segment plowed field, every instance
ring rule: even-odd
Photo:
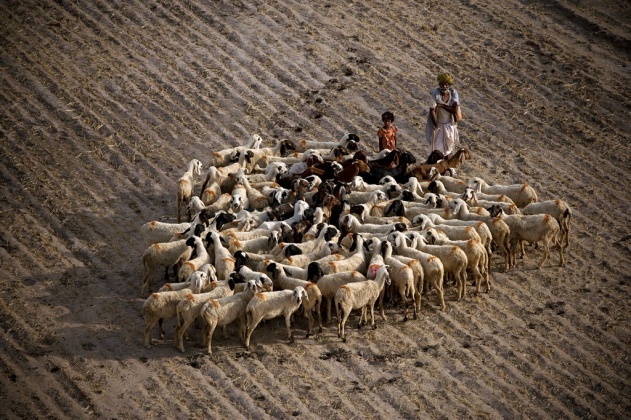
[[[62,1],[1,1],[0,19],[0,417],[5,418],[507,418],[626,418],[631,410],[631,337],[630,333],[631,237],[630,93],[631,7],[626,1],[458,1],[444,4],[424,1],[328,2],[322,1]],[[563,199],[575,210],[566,267],[559,267],[556,247],[542,269],[536,269],[542,251],[528,248],[527,257],[505,274],[499,256],[492,257],[492,291],[456,302],[455,287],[446,287],[447,310],[442,312],[430,294],[418,319],[402,323],[400,309],[387,306],[388,321],[378,320],[378,328],[356,330],[354,316],[348,324],[349,341],[342,344],[332,323],[317,337],[304,338],[306,318],[295,318],[296,343],[288,343],[281,318],[259,326],[252,336],[253,350],[247,353],[233,333],[226,340],[216,333],[212,358],[199,346],[199,330],[192,327],[185,354],[172,347],[173,320],[165,322],[167,337],[148,350],[143,347],[142,241],[138,227],[150,220],[175,221],[175,183],[193,157],[207,165],[212,151],[245,143],[256,132],[271,147],[277,139],[337,141],[346,132],[357,132],[369,153],[375,153],[381,112],[395,112],[400,145],[424,160],[428,152],[424,137],[430,90],[442,70],[454,74],[465,118],[459,126],[462,143],[475,155],[457,171],[462,180],[477,175],[492,183],[529,183],[543,200]]]

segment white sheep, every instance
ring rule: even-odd
[[[347,146],[348,142],[352,140],[356,142],[360,141],[359,137],[353,133],[348,133],[344,135],[338,142],[311,141],[304,139],[300,141],[296,142],[296,150],[302,152],[303,152],[309,149],[332,149],[338,146]]]
[[[506,215],[500,207],[492,207],[492,214],[501,218],[510,228],[510,241],[511,267],[515,266],[516,260],[517,250],[521,241],[522,258],[524,256],[523,247],[523,241],[532,243],[542,241],[544,249],[544,255],[538,266],[540,269],[549,256],[549,247],[551,242],[557,245],[559,250],[560,266],[565,264],[563,253],[563,246],[560,242],[558,235],[560,231],[560,226],[557,220],[552,216],[548,214],[522,215]]]
[[[444,267],[442,261],[437,257],[431,254],[419,250],[412,246],[414,243],[401,232],[392,232],[387,238],[393,245],[395,252],[400,255],[417,260],[422,265],[424,276],[424,283],[430,286],[437,292],[442,310],[445,310],[446,306],[444,300],[443,282],[444,280]],[[417,310],[420,310],[420,298],[417,304]],[[417,292],[422,292],[422,290],[417,290]]]
[[[286,163],[282,162],[272,162],[264,169],[264,173],[253,173],[247,175],[248,180],[252,185],[265,182],[276,181],[278,175],[284,175],[288,173],[288,167]]]
[[[259,227],[261,229],[266,229],[270,230],[278,228],[283,223],[290,226],[295,223],[302,221],[305,211],[310,207],[308,203],[303,200],[297,200],[294,204],[294,212],[293,216],[285,220],[281,221],[270,221],[262,223]]]
[[[400,216],[404,216],[410,221],[420,214],[428,214],[434,211],[438,206],[439,196],[433,193],[429,193],[424,196],[421,201],[404,201],[400,199],[389,200],[388,202],[384,203],[384,207],[383,215],[388,216],[392,216],[396,215]],[[437,211],[442,213],[442,210]]]
[[[213,284],[214,288],[206,293],[189,294],[177,304],[176,312],[178,323],[174,336],[174,346],[184,353],[183,337],[190,325],[201,315],[202,309],[205,303],[212,299],[217,299],[232,295],[234,293],[235,285],[234,281],[232,279],[225,281],[218,281]]]
[[[281,315],[284,315],[288,338],[290,342],[294,341],[291,329],[290,317],[299,308],[302,303],[303,299],[308,300],[307,292],[303,287],[298,286],[293,290],[284,290],[269,292],[255,294],[250,300],[246,308],[246,330],[245,347],[247,351],[250,351],[250,339],[253,332],[257,325],[263,320],[269,320]]]
[[[443,245],[455,245],[464,251],[467,257],[467,268],[473,272],[476,285],[476,293],[480,294],[482,280],[485,280],[486,292],[489,292],[491,289],[488,270],[488,254],[483,244],[478,239],[458,240],[453,240],[447,237],[447,235],[434,228],[427,228],[421,232],[430,244]]]
[[[337,248],[337,243],[330,241],[328,241],[319,249],[308,253],[292,255],[280,260],[281,264],[299,267],[304,267],[312,261],[318,261],[333,254],[332,250]],[[296,244],[290,244],[285,250],[299,250]],[[278,258],[282,258],[283,254]]]
[[[275,183],[270,186],[265,186],[260,189],[261,193],[266,197],[269,205],[273,207],[289,202],[291,196],[291,192],[287,189]],[[259,188],[256,185],[252,184],[255,188]]]
[[[216,273],[214,266],[210,264],[203,265],[198,271],[206,273],[207,277],[207,281],[202,286],[202,292],[207,292],[213,289],[212,283],[217,281]],[[181,290],[186,288],[190,288],[191,283],[195,278],[197,272],[190,275],[186,280],[182,282],[172,283],[167,283],[158,289],[158,292],[171,291],[176,291]]]
[[[456,282],[457,290],[457,300],[461,300],[466,294],[466,285],[467,275],[466,270],[468,266],[468,262],[466,254],[463,250],[456,246],[446,245],[430,245],[425,238],[420,232],[410,232],[407,236],[415,241],[414,245],[417,250],[437,256],[441,260],[445,273],[451,273]]]
[[[393,257],[392,252],[392,247],[391,243],[387,241],[380,242],[381,253],[385,264],[389,267],[388,271],[391,279],[392,284],[399,294],[404,305],[404,321],[408,320],[408,297],[410,297],[414,302],[416,293],[415,288],[416,277],[414,272],[410,266]],[[415,303],[413,303],[413,318],[417,319],[417,307]]]
[[[269,206],[268,199],[262,192],[251,186],[246,175],[241,174],[236,177],[237,186],[242,185],[245,189],[247,198],[248,206],[243,205],[243,209],[252,210],[257,210],[259,211]],[[234,189],[233,191],[233,198],[234,196]]]
[[[223,225],[219,231],[224,235],[230,232],[244,232],[249,231],[257,227],[259,223],[255,217],[243,216],[244,213],[238,213],[238,214],[233,221],[225,223]]]
[[[254,271],[263,272],[270,263],[275,263],[283,268],[286,274],[294,278],[316,282],[316,279],[324,275],[324,271],[322,269],[320,264],[316,261],[311,262],[305,267],[297,267],[283,264],[272,259],[265,259],[267,260],[260,261]]]
[[[359,234],[352,234],[353,241],[349,249],[351,253],[347,258],[338,258],[336,253],[330,257],[334,257],[331,261],[327,261],[324,265],[321,262],[321,267],[325,274],[330,274],[338,272],[351,271],[358,271],[366,274],[367,260],[364,249],[364,238]]]
[[[504,272],[508,271],[510,262],[510,229],[506,222],[499,217],[483,216],[469,212],[467,204],[461,199],[454,199],[450,204],[454,216],[461,220],[468,221],[480,221],[485,223],[492,235],[494,241],[504,256],[505,262]]]
[[[253,172],[256,162],[256,153],[254,152],[258,152],[262,149],[245,149],[239,152],[238,160],[235,162],[225,166],[221,167],[217,167],[217,169],[222,176],[226,177],[232,174],[236,174],[239,170],[243,170],[249,173]]]
[[[468,182],[467,186],[471,188],[475,191],[490,194],[503,194],[511,198],[518,207],[522,208],[529,204],[537,201],[537,195],[535,190],[528,184],[494,185],[489,185],[482,179],[478,177],[473,177]]]
[[[235,214],[244,209],[250,209],[250,203],[248,198],[246,186],[242,184],[236,184],[233,189],[231,194],[232,198],[230,204],[230,210]]]
[[[180,233],[190,228],[191,224],[190,222],[180,223],[168,223],[156,221],[152,221],[143,224],[140,228],[140,232],[146,248],[155,243],[161,243],[168,242],[176,233]]]
[[[466,225],[462,226],[458,225],[440,224],[433,223],[428,215],[420,214],[412,220],[413,225],[418,227],[422,230],[429,228],[433,228],[445,233],[451,240],[465,240],[474,239],[484,243],[480,235],[474,226],[470,225]],[[482,222],[477,222],[481,224],[488,233],[488,238],[489,244],[492,238],[487,226]],[[474,222],[470,224],[476,223]]]
[[[568,247],[570,242],[569,238],[570,230],[570,224],[572,216],[572,211],[570,207],[566,202],[556,199],[558,200],[551,200],[534,203],[529,204],[522,209],[522,214],[526,215],[541,214],[548,214],[554,217],[559,223],[561,230],[561,241],[565,247]]]
[[[370,202],[376,204],[388,200],[388,197],[382,186],[382,188],[373,191],[357,192],[353,191],[345,197],[350,205],[357,205],[366,203]]]
[[[192,248],[187,245],[187,239],[182,240],[162,243],[155,243],[149,246],[144,252],[142,256],[144,271],[141,292],[150,287],[151,277],[158,267],[166,267],[165,277],[167,277],[169,268],[173,266],[179,267],[182,262],[188,260],[193,252]]]
[[[299,286],[303,287],[307,294],[307,302],[303,302],[303,310],[308,320],[308,325],[307,338],[312,334],[314,321],[312,311],[316,311],[316,316],[318,320],[318,332],[322,332],[322,324],[321,309],[322,295],[320,290],[316,284],[312,282],[294,278],[287,275],[282,266],[275,263],[270,263],[266,268],[266,272],[270,273],[273,282],[284,290],[293,290]]]
[[[429,183],[427,187],[428,194],[430,193],[439,195],[438,194],[453,198],[461,198],[461,195],[464,194],[464,191],[461,193],[450,191],[446,188],[442,182],[443,181],[435,180]],[[465,190],[466,192],[466,187]]]
[[[215,257],[214,262],[217,273],[218,280],[224,280],[228,278],[230,273],[235,270],[235,259],[228,249],[223,245],[222,241],[226,241],[219,234],[218,232],[209,232],[207,238],[207,242],[213,246],[214,253]]]
[[[252,280],[254,280],[261,283],[263,287],[266,291],[273,291],[273,282],[269,276],[261,272],[253,270],[243,264],[236,272],[245,282]],[[235,287],[235,292],[240,291],[244,287],[241,287],[242,283],[237,283]]]
[[[287,140],[277,140],[275,146],[270,148],[271,147],[262,148],[253,150],[252,161],[254,165],[262,165],[262,167],[266,167],[273,157],[285,156],[289,151],[296,151],[296,145],[294,142]]]
[[[321,276],[314,280],[322,295],[322,298],[326,300],[326,321],[327,323],[331,321],[332,304],[336,293],[340,286],[348,283],[359,282],[367,280],[366,276],[357,271],[350,271],[346,272],[340,272]]]
[[[351,213],[357,216],[358,220],[362,223],[367,224],[384,224],[401,223],[405,224],[408,228],[412,226],[411,221],[407,217],[399,216],[372,216],[369,212],[367,206],[360,205],[362,206],[355,206],[351,209]]]
[[[240,250],[250,253],[265,253],[274,254],[271,252],[280,242],[280,233],[277,231],[271,231],[268,236],[261,236],[247,240],[240,241],[231,236],[228,236],[233,240],[227,240],[228,244],[228,250],[233,254]]]
[[[340,286],[334,297],[336,309],[338,328],[338,336],[346,343],[345,324],[352,310],[357,309],[361,309],[359,325],[367,322],[367,310],[370,309],[372,329],[376,329],[374,314],[374,307],[377,299],[382,292],[385,285],[389,285],[391,282],[388,272],[388,266],[384,265],[379,269],[375,280],[367,280],[362,282],[350,283]],[[381,315],[386,320],[385,313]]]
[[[245,290],[239,293],[217,299],[212,299],[205,303],[201,311],[201,316],[204,321],[206,326],[204,330],[204,343],[207,347],[207,351],[208,355],[212,355],[212,337],[217,326],[223,327],[223,335],[225,339],[226,326],[239,319],[239,338],[243,341],[245,338],[246,308],[250,300],[255,294],[263,291],[264,287],[259,281],[253,280],[249,280],[246,284]],[[179,349],[183,351],[183,347]]]
[[[497,205],[501,206],[506,214],[522,214],[516,204],[502,201],[487,200],[480,198],[478,194],[472,188],[467,188],[463,194],[459,197],[468,204],[472,206],[480,206],[488,209],[490,207],[493,205]]]
[[[376,238],[367,238],[364,242],[364,249],[371,254],[368,260],[365,275],[366,279],[370,280],[374,280],[380,267],[386,264],[385,263],[381,250],[381,239],[374,237]],[[384,314],[384,307],[383,302],[385,293],[381,293],[379,301],[380,313]]]
[[[466,182],[460,179],[448,176],[441,175],[437,172],[435,172],[435,176],[431,177],[433,181],[440,181],[446,189],[448,191],[459,194],[463,193],[468,186]]]
[[[205,209],[206,205],[200,197],[193,195],[195,196],[192,196],[187,206],[187,211],[191,213],[192,215],[196,215]],[[192,219],[195,220],[195,218]]]
[[[169,240],[168,242],[191,238],[193,236],[202,236],[208,227],[207,225],[214,216],[206,211],[202,211],[196,215],[188,228],[182,232],[175,233]]]
[[[393,258],[395,258],[404,264],[408,265],[412,270],[414,274],[414,287],[415,291],[414,298],[414,303],[416,307],[416,312],[421,312],[422,294],[425,284],[424,280],[425,278],[425,271],[422,265],[419,260],[414,258],[403,256],[404,255],[393,254]]]
[[[226,148],[212,153],[210,162],[209,166],[215,166],[220,167],[228,165],[232,160],[237,159],[238,153],[246,149],[259,149],[261,145],[263,138],[258,134],[253,134],[250,138],[249,142],[243,146],[238,146],[231,148]]]
[[[165,333],[162,327],[163,320],[174,318],[177,314],[177,304],[184,298],[190,294],[196,294],[200,292],[207,279],[206,273],[200,271],[195,273],[194,277],[191,281],[191,287],[177,291],[156,292],[149,296],[145,301],[143,305],[143,315],[145,320],[144,343],[146,348],[151,348],[150,338],[153,327],[158,323],[159,327],[160,338],[164,338]]]
[[[493,236],[487,224],[482,221],[470,221],[455,219],[444,219],[437,215],[430,214],[416,216],[413,220],[413,224],[422,230],[431,227],[438,229],[446,233],[450,239],[457,240],[478,239],[484,245],[488,255],[489,263],[488,270],[490,270],[490,260],[492,253],[491,244],[493,240]]]
[[[359,176],[355,176],[349,184],[351,191],[362,192],[383,191],[383,186],[381,183],[375,184],[371,184],[366,182],[362,177],[358,175]]]
[[[320,250],[325,246],[327,242],[332,240],[339,234],[339,230],[335,226],[322,223],[315,227],[320,230],[317,233],[317,237],[306,242],[291,244],[294,247],[300,249],[303,254]],[[289,244],[282,242],[270,250],[270,254],[280,256],[284,250]]]
[[[407,225],[404,223],[398,222],[386,224],[380,224],[368,223],[362,224],[353,214],[344,214],[339,221],[340,227],[344,226],[348,232],[357,233],[366,233],[380,235],[386,235],[396,230],[407,230]]]
[[[220,195],[218,199],[213,203],[206,206],[205,209],[211,211],[215,213],[222,211],[229,211],[231,206],[232,198],[232,194],[228,193],[223,193],[225,194]]]
[[[201,238],[196,236],[194,236],[186,240],[186,245],[195,249],[195,258],[183,262],[178,272],[178,279],[180,282],[185,280],[194,272],[199,270],[203,266],[209,262],[209,255],[205,247]]]
[[[202,202],[204,207],[210,205],[214,203],[221,197],[222,193],[221,185],[216,181],[214,181],[204,188],[204,189],[201,193],[200,201]],[[188,205],[191,207],[191,204]],[[199,207],[199,204],[196,205]],[[196,210],[200,211],[201,209]]]
[[[176,195],[177,217],[177,224],[181,221],[180,215],[181,205],[187,206],[191,198],[194,184],[194,175],[201,175],[202,163],[197,159],[192,159],[189,163],[186,171],[182,177],[180,177],[176,183]],[[191,219],[191,213],[187,210],[189,222]]]
[[[425,193],[424,192],[420,182],[416,177],[413,176],[408,179],[408,182],[401,184],[401,187],[408,190],[413,194],[423,197]]]

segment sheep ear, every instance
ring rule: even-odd
[[[400,247],[401,245],[401,240],[400,236],[402,235],[395,234],[397,235],[393,235],[394,242],[397,247]]]
[[[305,289],[301,289],[303,290],[301,292],[307,302],[309,302],[308,294],[307,293]]]

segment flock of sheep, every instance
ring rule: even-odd
[[[308,319],[307,337],[323,330],[323,314],[330,322],[334,303],[339,337],[346,341],[345,324],[352,312],[359,309],[359,325],[367,324],[369,310],[371,326],[375,328],[374,308],[378,301],[381,318],[385,319],[384,299],[401,306],[404,320],[417,317],[423,296],[436,296],[438,305],[445,310],[444,286],[455,284],[457,301],[467,296],[467,284],[473,282],[478,293],[491,290],[490,272],[493,254],[500,254],[504,272],[515,266],[517,257],[525,253],[524,242],[542,244],[543,254],[539,267],[548,259],[552,243],[558,248],[560,264],[564,264],[563,249],[569,245],[571,210],[563,200],[537,202],[537,194],[529,185],[490,185],[478,177],[465,181],[443,174],[472,156],[465,148],[436,163],[417,164],[409,152],[386,150],[369,160],[356,134],[345,134],[339,142],[277,141],[274,147],[262,147],[262,138],[255,133],[246,145],[214,152],[198,196],[194,195],[196,180],[200,182],[204,167],[198,159],[191,160],[184,175],[176,182],[177,223],[147,222],[140,228],[145,242],[143,292],[149,289],[159,268],[168,282],[146,299],[142,310],[145,321],[144,345],[151,348],[151,332],[158,323],[161,339],[165,336],[162,321],[177,317],[174,344],[183,353],[187,329],[195,322],[202,328],[202,341],[210,355],[213,332],[220,325],[225,338],[227,326],[238,321],[240,339],[249,351],[251,335],[261,321],[284,315],[288,339],[293,342],[291,323],[296,310]]]

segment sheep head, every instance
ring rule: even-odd
[[[303,296],[308,303],[309,299],[306,290],[301,286],[297,286],[294,290],[292,296],[295,300],[298,305],[299,305],[303,302],[302,301]]]

